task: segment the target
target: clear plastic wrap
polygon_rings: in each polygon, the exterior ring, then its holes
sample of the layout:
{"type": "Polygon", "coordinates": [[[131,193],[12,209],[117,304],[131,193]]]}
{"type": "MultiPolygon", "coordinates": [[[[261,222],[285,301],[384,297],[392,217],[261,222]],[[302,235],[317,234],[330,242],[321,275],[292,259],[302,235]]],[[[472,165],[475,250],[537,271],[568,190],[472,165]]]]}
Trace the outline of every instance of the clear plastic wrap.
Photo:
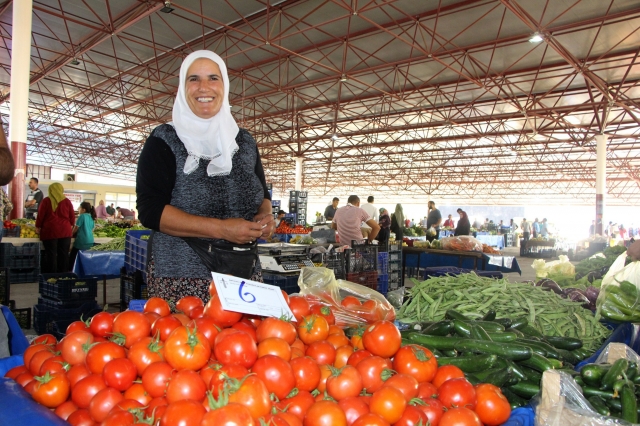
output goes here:
{"type": "Polygon", "coordinates": [[[483,252],[483,246],[481,242],[475,238],[468,236],[455,236],[453,237],[447,237],[440,240],[442,249],[446,250],[461,251],[474,251],[483,252]]]}
{"type": "Polygon", "coordinates": [[[387,292],[386,298],[391,304],[395,309],[400,309],[404,301],[405,291],[405,287],[400,287],[400,288],[387,292]]]}
{"type": "Polygon", "coordinates": [[[336,325],[343,327],[351,327],[369,324],[378,320],[394,321],[395,317],[395,309],[379,292],[364,286],[344,280],[336,280],[333,271],[326,268],[317,267],[315,268],[302,268],[298,282],[301,295],[307,299],[311,305],[319,304],[330,306],[336,319],[336,325]],[[353,296],[359,299],[363,305],[346,308],[341,305],[341,300],[347,296],[353,296]]]}
{"type": "Polygon", "coordinates": [[[621,253],[611,266],[602,281],[600,293],[597,302],[597,313],[602,316],[611,320],[621,322],[640,322],[640,261],[633,261],[625,266],[627,258],[627,251],[621,253]]]}
{"type": "Polygon", "coordinates": [[[536,278],[545,278],[550,275],[555,275],[564,276],[572,278],[575,276],[575,267],[566,255],[561,255],[557,261],[546,262],[542,259],[537,259],[532,263],[532,267],[536,272],[536,278]]]}

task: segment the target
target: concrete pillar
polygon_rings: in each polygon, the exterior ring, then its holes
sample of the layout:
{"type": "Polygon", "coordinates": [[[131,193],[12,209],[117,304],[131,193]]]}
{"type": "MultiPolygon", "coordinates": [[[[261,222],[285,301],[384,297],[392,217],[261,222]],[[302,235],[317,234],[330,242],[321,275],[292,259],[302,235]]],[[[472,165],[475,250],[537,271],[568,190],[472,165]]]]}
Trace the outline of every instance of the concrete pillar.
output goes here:
{"type": "Polygon", "coordinates": [[[295,190],[300,191],[302,190],[302,182],[303,164],[304,158],[302,157],[296,157],[295,160],[296,160],[295,181],[295,190]]]}
{"type": "Polygon", "coordinates": [[[24,193],[26,166],[26,152],[28,117],[28,105],[30,74],[31,35],[32,25],[32,0],[13,1],[11,64],[10,91],[10,99],[9,140],[15,164],[15,174],[10,186],[10,197],[14,207],[11,214],[12,218],[23,218],[23,206],[25,198],[24,193]]]}
{"type": "Polygon", "coordinates": [[[604,229],[605,225],[604,220],[605,198],[606,194],[606,166],[607,142],[608,136],[603,134],[595,136],[596,142],[596,155],[597,153],[596,167],[596,234],[604,235],[604,229]]]}

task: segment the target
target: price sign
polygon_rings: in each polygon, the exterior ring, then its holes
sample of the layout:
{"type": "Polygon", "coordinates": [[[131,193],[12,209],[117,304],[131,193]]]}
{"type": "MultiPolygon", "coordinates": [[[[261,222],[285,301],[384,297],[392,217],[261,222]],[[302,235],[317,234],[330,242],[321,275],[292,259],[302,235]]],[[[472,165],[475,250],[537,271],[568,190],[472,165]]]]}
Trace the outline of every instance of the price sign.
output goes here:
{"type": "Polygon", "coordinates": [[[295,322],[295,317],[287,304],[279,287],[233,276],[211,272],[221,303],[223,309],[231,311],[262,316],[275,317],[288,316],[295,322]]]}

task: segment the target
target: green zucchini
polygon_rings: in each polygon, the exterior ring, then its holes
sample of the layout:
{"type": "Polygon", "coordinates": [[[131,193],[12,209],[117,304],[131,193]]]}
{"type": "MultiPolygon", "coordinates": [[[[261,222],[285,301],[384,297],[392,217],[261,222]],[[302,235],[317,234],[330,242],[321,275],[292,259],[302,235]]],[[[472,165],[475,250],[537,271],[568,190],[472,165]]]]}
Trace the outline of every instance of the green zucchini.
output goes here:
{"type": "MultiPolygon", "coordinates": [[[[606,405],[610,408],[611,408],[612,414],[617,411],[618,415],[615,417],[620,417],[621,415],[622,405],[621,398],[612,398],[614,399],[605,400],[606,405]]],[[[638,406],[637,410],[639,417],[640,415],[640,406],[638,406]]]]}
{"type": "Polygon", "coordinates": [[[508,359],[517,360],[525,360],[530,358],[532,353],[529,347],[513,343],[497,343],[471,339],[462,339],[454,343],[454,348],[458,351],[464,353],[476,353],[495,354],[508,359]]]}
{"type": "Polygon", "coordinates": [[[474,339],[488,341],[494,341],[483,327],[477,324],[473,324],[471,327],[471,338],[474,339]]]}
{"type": "Polygon", "coordinates": [[[433,336],[420,334],[418,333],[414,333],[407,336],[407,339],[412,342],[426,347],[426,348],[430,349],[434,348],[442,351],[454,349],[454,344],[460,340],[460,337],[433,336]]]}
{"type": "Polygon", "coordinates": [[[602,390],[596,387],[588,386],[584,386],[582,387],[583,395],[588,398],[592,396],[599,396],[603,398],[604,400],[608,400],[614,398],[614,394],[613,391],[610,391],[602,390]]]}
{"type": "Polygon", "coordinates": [[[483,327],[487,332],[503,332],[505,331],[505,327],[499,323],[497,322],[491,321],[487,321],[475,320],[473,321],[469,321],[470,325],[479,325],[483,327]]]}
{"type": "Polygon", "coordinates": [[[456,357],[459,355],[457,351],[454,349],[442,349],[441,351],[444,357],[456,357]]]}
{"type": "Polygon", "coordinates": [[[465,373],[465,378],[474,386],[478,385],[483,383],[483,381],[476,377],[475,376],[474,374],[470,373],[465,373]]]}
{"type": "Polygon", "coordinates": [[[452,309],[445,311],[445,317],[454,320],[456,319],[464,321],[469,321],[470,319],[463,314],[459,312],[452,309]]]}
{"type": "Polygon", "coordinates": [[[596,412],[601,415],[606,416],[610,416],[610,410],[603,399],[599,396],[593,396],[588,398],[588,400],[596,412]]]}
{"type": "Polygon", "coordinates": [[[615,381],[613,386],[612,388],[614,392],[614,394],[617,393],[619,394],[624,386],[628,384],[630,384],[635,390],[633,383],[628,380],[623,378],[615,381]]]}
{"type": "Polygon", "coordinates": [[[562,363],[561,361],[549,359],[536,353],[532,353],[531,357],[528,359],[522,360],[518,363],[521,365],[541,372],[552,369],[557,369],[562,368],[562,363]]]}
{"type": "Polygon", "coordinates": [[[515,343],[517,343],[528,347],[531,349],[532,353],[535,353],[541,356],[547,357],[547,350],[537,345],[538,342],[533,340],[527,339],[519,339],[521,338],[517,339],[515,343]]]}
{"type": "Polygon", "coordinates": [[[617,380],[621,379],[629,366],[629,361],[624,358],[620,358],[613,363],[610,368],[605,374],[601,382],[600,389],[604,390],[608,390],[612,389],[614,384],[617,380]]]}
{"type": "Polygon", "coordinates": [[[511,369],[514,374],[514,376],[518,378],[518,380],[528,380],[528,376],[525,372],[523,367],[510,360],[505,360],[507,366],[511,369]]]}
{"type": "Polygon", "coordinates": [[[434,323],[423,329],[422,333],[427,335],[440,336],[446,336],[453,331],[453,321],[449,320],[443,320],[434,323]]]}
{"type": "Polygon", "coordinates": [[[492,341],[497,342],[505,343],[514,342],[518,338],[517,334],[511,331],[507,331],[503,332],[488,332],[488,334],[492,341]]]}
{"type": "Polygon", "coordinates": [[[494,321],[496,317],[496,311],[492,310],[489,310],[482,318],[483,321],[494,321]]]}
{"type": "Polygon", "coordinates": [[[638,374],[638,367],[637,363],[633,362],[630,362],[628,368],[626,372],[626,378],[629,380],[633,381],[633,380],[638,374]]]}
{"type": "Polygon", "coordinates": [[[528,321],[526,317],[521,317],[519,318],[510,320],[512,321],[510,328],[512,329],[516,329],[520,330],[524,326],[528,325],[528,321]]]}
{"type": "Polygon", "coordinates": [[[581,376],[575,376],[574,379],[577,384],[582,387],[586,385],[585,384],[581,376]]]}
{"type": "Polygon", "coordinates": [[[510,328],[507,330],[511,333],[515,333],[518,338],[525,338],[525,334],[520,331],[520,330],[514,328],[510,328]]]}
{"type": "Polygon", "coordinates": [[[492,321],[500,324],[506,328],[504,329],[508,329],[510,328],[512,324],[512,320],[509,318],[504,317],[506,318],[497,318],[492,321]]]}
{"type": "Polygon", "coordinates": [[[542,372],[520,365],[519,366],[524,373],[527,377],[527,379],[525,380],[536,382],[540,382],[542,378],[542,372]]]}
{"type": "Polygon", "coordinates": [[[424,329],[435,323],[433,322],[424,322],[420,323],[415,323],[410,325],[409,328],[410,331],[414,331],[423,332],[424,329]]]}
{"type": "Polygon", "coordinates": [[[581,360],[573,354],[573,352],[566,350],[562,349],[558,349],[556,348],[557,353],[560,355],[561,359],[569,363],[573,364],[577,364],[581,360]]]}
{"type": "Polygon", "coordinates": [[[532,382],[526,381],[521,381],[516,384],[508,387],[509,390],[520,396],[524,398],[530,399],[534,396],[540,392],[540,387],[539,383],[532,382]]]}
{"type": "Polygon", "coordinates": [[[556,348],[571,351],[582,348],[583,344],[582,340],[575,338],[568,337],[548,336],[543,336],[545,341],[556,348]]]}
{"type": "Polygon", "coordinates": [[[529,324],[528,324],[518,329],[527,336],[538,337],[536,338],[541,338],[544,336],[537,329],[529,324]]]}
{"type": "Polygon", "coordinates": [[[634,391],[634,387],[627,382],[622,388],[620,392],[621,408],[622,419],[627,421],[631,423],[638,423],[638,415],[637,411],[638,407],[637,400],[634,391]]]}
{"type": "Polygon", "coordinates": [[[528,404],[530,402],[526,399],[525,399],[514,393],[506,387],[502,387],[501,390],[503,394],[508,400],[510,404],[512,410],[516,408],[522,407],[528,404]]]}
{"type": "Polygon", "coordinates": [[[461,337],[464,338],[470,338],[471,336],[471,325],[466,321],[456,319],[454,320],[453,321],[453,330],[454,328],[456,334],[461,337]]]}
{"type": "Polygon", "coordinates": [[[517,379],[514,375],[511,369],[508,366],[507,368],[491,369],[480,372],[475,373],[474,376],[479,379],[484,383],[492,384],[499,387],[506,386],[510,384],[517,384],[517,379]],[[511,383],[513,379],[515,379],[515,383],[511,383]]]}
{"type": "MultiPolygon", "coordinates": [[[[552,346],[546,342],[529,339],[517,339],[515,342],[531,346],[533,352],[534,348],[536,348],[543,352],[539,354],[549,358],[560,359],[561,357],[557,350],[552,346]]],[[[534,352],[539,353],[538,351],[534,352]]]]}
{"type": "Polygon", "coordinates": [[[453,365],[459,367],[464,373],[474,373],[487,370],[493,367],[496,362],[498,357],[496,355],[488,354],[483,355],[464,356],[456,357],[443,357],[438,359],[438,366],[447,365],[453,365]]]}

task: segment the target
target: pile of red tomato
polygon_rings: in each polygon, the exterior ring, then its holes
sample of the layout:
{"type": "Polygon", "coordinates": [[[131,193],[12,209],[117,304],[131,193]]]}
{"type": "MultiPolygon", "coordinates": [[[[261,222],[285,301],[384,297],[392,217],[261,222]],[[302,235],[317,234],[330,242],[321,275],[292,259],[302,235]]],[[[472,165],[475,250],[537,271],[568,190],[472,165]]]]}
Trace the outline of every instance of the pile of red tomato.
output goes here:
{"type": "Polygon", "coordinates": [[[14,224],[13,222],[9,220],[5,220],[3,223],[3,228],[9,229],[13,229],[17,227],[19,225],[14,224]]]}
{"type": "Polygon", "coordinates": [[[277,426],[330,426],[427,425],[436,426],[497,425],[507,420],[510,413],[509,403],[497,387],[487,384],[472,386],[456,366],[439,366],[430,349],[416,345],[401,346],[401,336],[394,324],[383,320],[377,321],[349,337],[335,323],[331,310],[321,306],[311,308],[305,298],[292,296],[288,301],[297,321],[274,318],[258,318],[224,310],[212,284],[212,298],[205,306],[199,298],[190,296],[180,300],[175,307],[181,312],[172,314],[169,305],[163,299],[151,298],[144,307],[144,312],[129,311],[113,314],[103,311],[86,322],[79,321],[70,325],[64,338],[59,342],[51,335],[40,335],[24,353],[24,365],[12,369],[6,375],[20,384],[39,403],[49,408],[72,425],[128,426],[133,424],[228,426],[272,425],[277,426]]]}

